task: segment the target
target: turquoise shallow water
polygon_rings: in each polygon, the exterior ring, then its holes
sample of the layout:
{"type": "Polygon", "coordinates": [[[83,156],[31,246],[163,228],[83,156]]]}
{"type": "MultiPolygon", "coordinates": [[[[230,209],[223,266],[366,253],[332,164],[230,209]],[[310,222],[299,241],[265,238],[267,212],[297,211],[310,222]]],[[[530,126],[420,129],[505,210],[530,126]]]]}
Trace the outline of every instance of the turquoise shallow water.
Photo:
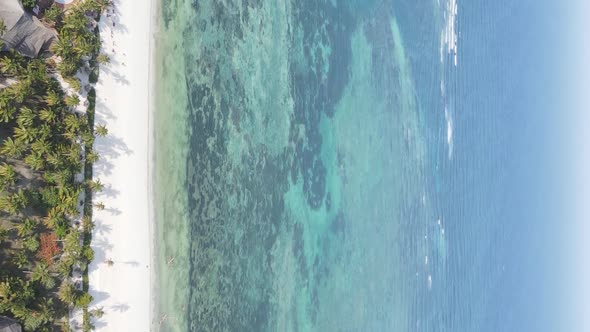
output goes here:
{"type": "Polygon", "coordinates": [[[511,223],[501,208],[508,199],[501,193],[509,179],[504,161],[512,128],[501,132],[515,117],[504,109],[509,102],[494,73],[514,67],[501,52],[506,41],[492,38],[489,32],[507,24],[505,18],[511,11],[510,3],[457,5],[456,1],[392,1],[253,1],[174,0],[162,2],[158,37],[157,72],[155,193],[156,245],[158,249],[156,325],[162,331],[494,331],[515,319],[501,305],[510,302],[507,287],[502,286],[512,263],[504,260],[513,242],[507,235],[511,223]]]}
{"type": "Polygon", "coordinates": [[[158,317],[165,317],[160,330],[222,331],[355,330],[407,329],[416,324],[412,317],[416,288],[429,289],[434,282],[425,259],[431,246],[435,246],[432,264],[445,261],[445,240],[440,228],[429,230],[422,222],[436,220],[429,206],[424,176],[426,149],[412,69],[405,48],[405,42],[392,6],[388,3],[278,2],[177,2],[163,3],[161,28],[158,61],[159,90],[156,141],[156,215],[160,253],[158,317]],[[408,238],[408,228],[431,232],[432,239],[408,238]]]}

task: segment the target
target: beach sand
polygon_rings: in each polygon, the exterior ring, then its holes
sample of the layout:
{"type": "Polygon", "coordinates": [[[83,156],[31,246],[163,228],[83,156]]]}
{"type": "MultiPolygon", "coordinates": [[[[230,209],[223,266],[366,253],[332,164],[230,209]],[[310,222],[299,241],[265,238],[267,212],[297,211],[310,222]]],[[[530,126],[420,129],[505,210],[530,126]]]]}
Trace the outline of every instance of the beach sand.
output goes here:
{"type": "Polygon", "coordinates": [[[106,188],[94,196],[94,203],[101,202],[107,207],[103,210],[94,209],[95,228],[91,245],[95,252],[95,259],[91,265],[89,274],[90,292],[94,299],[90,308],[102,307],[105,313],[103,317],[94,321],[97,331],[149,331],[151,326],[151,258],[150,187],[149,161],[150,157],[150,88],[149,77],[151,56],[152,6],[149,1],[142,2],[115,0],[114,7],[101,19],[100,27],[103,50],[110,58],[110,63],[101,66],[99,80],[96,86],[97,97],[95,125],[105,124],[110,132],[106,137],[96,139],[95,146],[101,158],[94,166],[94,178],[100,180],[106,188]]]}

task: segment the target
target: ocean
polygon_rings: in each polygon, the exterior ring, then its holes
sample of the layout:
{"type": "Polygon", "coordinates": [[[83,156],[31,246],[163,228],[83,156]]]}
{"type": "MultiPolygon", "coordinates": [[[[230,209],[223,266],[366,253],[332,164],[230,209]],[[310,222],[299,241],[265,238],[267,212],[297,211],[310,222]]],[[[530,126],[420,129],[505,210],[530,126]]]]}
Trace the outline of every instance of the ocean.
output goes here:
{"type": "Polygon", "coordinates": [[[514,189],[521,145],[514,143],[527,116],[514,110],[525,108],[527,91],[518,72],[533,51],[506,35],[522,32],[532,2],[436,0],[292,0],[173,0],[160,3],[156,64],[154,216],[157,257],[154,323],[158,331],[510,331],[519,326],[521,305],[510,306],[521,296],[518,244],[526,226],[514,222],[519,205],[514,189]]]}

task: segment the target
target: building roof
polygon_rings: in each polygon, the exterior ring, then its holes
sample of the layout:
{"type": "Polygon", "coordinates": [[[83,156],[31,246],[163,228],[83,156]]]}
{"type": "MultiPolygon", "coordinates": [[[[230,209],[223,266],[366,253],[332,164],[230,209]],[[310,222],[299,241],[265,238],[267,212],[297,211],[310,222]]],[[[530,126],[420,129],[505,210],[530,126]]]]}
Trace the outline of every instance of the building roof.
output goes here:
{"type": "Polygon", "coordinates": [[[22,332],[22,330],[20,324],[15,320],[7,317],[1,316],[0,317],[0,332],[22,332]]]}
{"type": "Polygon", "coordinates": [[[31,58],[36,57],[42,52],[48,50],[52,42],[57,39],[57,35],[55,31],[46,27],[34,16],[24,10],[19,0],[2,0],[2,4],[0,7],[0,20],[4,22],[5,32],[1,37],[4,43],[2,47],[3,51],[14,49],[26,56],[31,58]]]}

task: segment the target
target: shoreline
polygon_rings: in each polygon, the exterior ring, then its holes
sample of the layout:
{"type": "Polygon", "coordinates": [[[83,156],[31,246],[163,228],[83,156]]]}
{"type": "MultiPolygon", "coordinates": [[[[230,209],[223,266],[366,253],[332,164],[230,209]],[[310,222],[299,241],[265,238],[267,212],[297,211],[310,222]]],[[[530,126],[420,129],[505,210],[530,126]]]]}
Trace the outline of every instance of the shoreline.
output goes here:
{"type": "Polygon", "coordinates": [[[94,258],[89,267],[89,291],[93,298],[90,308],[102,307],[105,313],[102,317],[93,321],[97,331],[152,331],[152,317],[155,304],[152,297],[154,268],[153,243],[153,214],[151,210],[153,197],[152,178],[153,143],[152,120],[154,89],[155,83],[152,78],[155,58],[154,36],[157,0],[151,0],[146,7],[120,0],[115,0],[108,14],[103,15],[99,24],[103,52],[109,56],[110,63],[100,66],[100,74],[96,89],[97,93],[96,108],[96,125],[105,124],[110,133],[104,138],[96,137],[95,148],[102,158],[93,165],[94,179],[104,183],[105,190],[94,195],[93,203],[102,202],[107,207],[103,210],[94,209],[93,220],[96,226],[93,231],[91,246],[95,253],[94,258]],[[107,261],[114,262],[110,267],[107,261]]]}
{"type": "Polygon", "coordinates": [[[155,234],[155,223],[154,186],[155,172],[154,174],[155,157],[154,114],[155,110],[156,86],[156,63],[157,49],[155,45],[159,24],[158,19],[159,7],[161,3],[159,0],[149,0],[150,4],[149,53],[148,93],[148,135],[147,139],[148,145],[148,158],[147,162],[148,182],[148,195],[149,243],[150,257],[149,294],[150,298],[148,319],[150,331],[158,330],[155,320],[158,299],[156,290],[157,280],[156,268],[157,266],[157,251],[155,234]]]}

